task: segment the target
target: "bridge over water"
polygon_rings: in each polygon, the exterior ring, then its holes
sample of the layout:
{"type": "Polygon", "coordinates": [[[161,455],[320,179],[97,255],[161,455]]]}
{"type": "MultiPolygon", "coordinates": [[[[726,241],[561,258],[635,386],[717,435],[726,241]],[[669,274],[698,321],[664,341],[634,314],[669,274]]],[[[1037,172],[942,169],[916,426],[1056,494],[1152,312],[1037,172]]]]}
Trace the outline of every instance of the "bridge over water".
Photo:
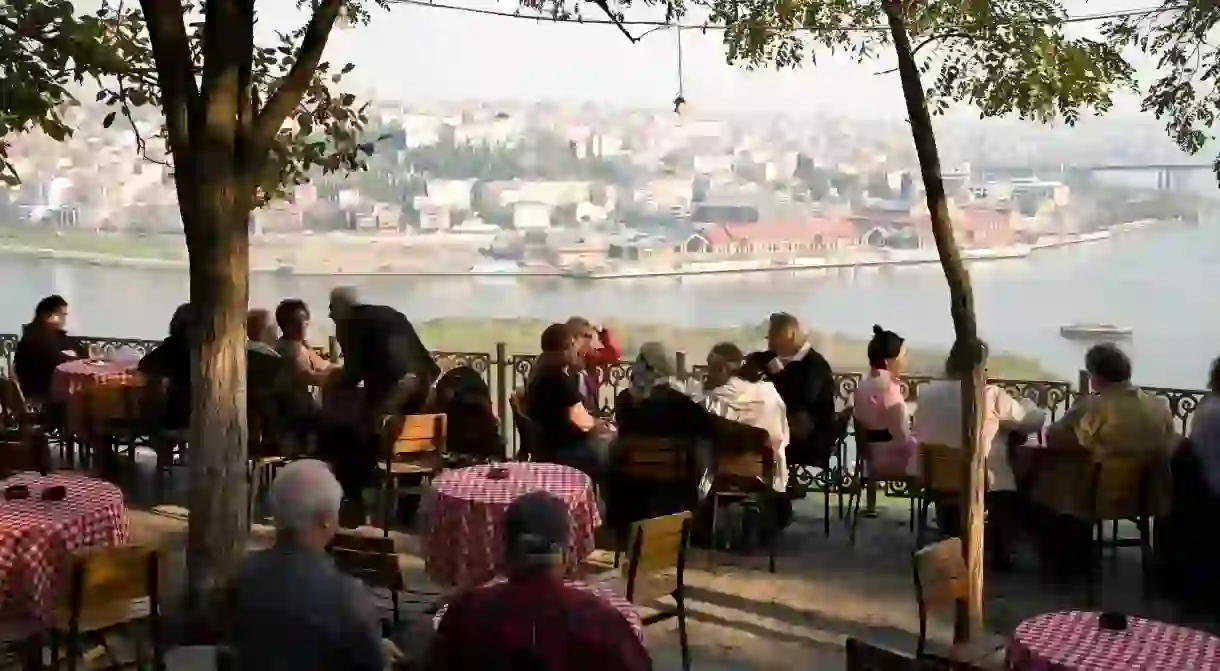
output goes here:
{"type": "Polygon", "coordinates": [[[1113,175],[1155,175],[1157,190],[1174,190],[1186,175],[1193,173],[1210,173],[1214,170],[1211,163],[1198,162],[1194,163],[1152,163],[1061,165],[1057,166],[1045,165],[1040,166],[1028,165],[1023,166],[985,165],[972,166],[972,172],[986,179],[1006,179],[1010,178],[1050,176],[1061,177],[1072,175],[1080,176],[1087,175],[1096,176],[1108,174],[1113,175]]]}

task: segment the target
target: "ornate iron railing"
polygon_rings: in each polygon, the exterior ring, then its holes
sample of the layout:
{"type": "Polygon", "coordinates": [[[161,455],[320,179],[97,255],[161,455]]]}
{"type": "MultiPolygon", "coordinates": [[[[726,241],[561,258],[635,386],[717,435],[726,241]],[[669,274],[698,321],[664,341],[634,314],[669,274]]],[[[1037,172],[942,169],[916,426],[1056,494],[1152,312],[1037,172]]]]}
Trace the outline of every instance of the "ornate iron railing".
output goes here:
{"type": "MultiPolygon", "coordinates": [[[[433,356],[444,369],[466,365],[479,373],[489,385],[504,431],[514,452],[518,443],[510,414],[507,410],[509,394],[526,383],[533,366],[535,354],[508,354],[504,344],[499,342],[493,352],[460,352],[434,351],[433,356]]],[[[1047,410],[1053,419],[1059,419],[1087,385],[1087,377],[1082,374],[1075,385],[1066,381],[991,379],[992,383],[1047,410]]],[[[845,444],[840,446],[827,469],[794,467],[791,480],[810,491],[840,490],[853,485],[851,474],[855,451],[845,444]]],[[[617,395],[629,386],[631,361],[621,361],[600,367],[597,405],[602,414],[612,415],[617,395]]],[[[1178,430],[1184,434],[1188,431],[1193,413],[1206,391],[1158,387],[1142,387],[1145,391],[1165,398],[1169,403],[1178,430]]],[[[122,347],[128,347],[144,354],[158,342],[137,339],[81,337],[91,356],[102,358],[122,347]]],[[[835,373],[835,392],[837,405],[842,408],[850,404],[862,374],[857,372],[835,373]]],[[[8,375],[19,336],[0,333],[0,374],[8,375]]],[[[909,401],[917,403],[920,388],[934,378],[923,376],[907,376],[902,379],[903,392],[909,401]]],[[[678,367],[684,377],[703,377],[703,366],[685,366],[686,357],[678,352],[677,359],[678,367]]],[[[909,496],[896,485],[885,488],[889,496],[909,496]]],[[[326,351],[332,356],[338,356],[338,349],[333,340],[326,351]]]]}

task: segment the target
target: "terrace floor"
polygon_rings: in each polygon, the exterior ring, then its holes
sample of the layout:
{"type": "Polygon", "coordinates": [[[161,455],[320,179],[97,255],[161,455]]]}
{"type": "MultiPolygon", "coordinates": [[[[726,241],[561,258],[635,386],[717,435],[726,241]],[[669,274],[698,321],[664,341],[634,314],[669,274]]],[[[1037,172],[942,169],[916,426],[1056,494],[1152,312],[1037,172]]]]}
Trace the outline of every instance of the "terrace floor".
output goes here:
{"type": "MultiPolygon", "coordinates": [[[[855,548],[849,546],[845,525],[835,516],[830,539],[822,536],[821,497],[815,495],[798,504],[796,520],[780,542],[777,574],[767,573],[765,556],[745,557],[694,551],[687,577],[694,668],[710,670],[750,670],[791,669],[796,659],[804,669],[844,669],[843,642],[848,637],[858,637],[900,650],[913,651],[918,627],[910,560],[914,539],[907,529],[906,502],[891,501],[879,519],[863,519],[855,548]]],[[[1009,633],[1022,619],[1047,611],[1085,607],[1085,590],[1040,585],[1031,561],[1021,556],[1020,569],[1011,575],[988,575],[987,613],[989,628],[998,633],[1009,633]]],[[[1101,606],[1131,614],[1181,622],[1171,605],[1155,600],[1140,599],[1138,552],[1124,551],[1107,567],[1101,606]]],[[[132,526],[136,541],[160,543],[179,550],[185,543],[185,520],[181,509],[164,507],[132,511],[132,526]]],[[[680,669],[675,621],[648,628],[647,640],[659,670],[680,669]]],[[[424,574],[417,536],[395,533],[409,588],[430,593],[439,592],[424,574]]],[[[424,613],[426,599],[406,606],[402,645],[419,651],[426,645],[431,623],[424,613]]],[[[251,546],[263,545],[272,538],[268,527],[255,527],[251,546]]],[[[948,640],[950,623],[943,621],[932,629],[936,639],[948,640]]],[[[170,668],[201,669],[209,667],[184,660],[170,668]]],[[[609,554],[599,551],[590,561],[608,566],[609,554]]]]}

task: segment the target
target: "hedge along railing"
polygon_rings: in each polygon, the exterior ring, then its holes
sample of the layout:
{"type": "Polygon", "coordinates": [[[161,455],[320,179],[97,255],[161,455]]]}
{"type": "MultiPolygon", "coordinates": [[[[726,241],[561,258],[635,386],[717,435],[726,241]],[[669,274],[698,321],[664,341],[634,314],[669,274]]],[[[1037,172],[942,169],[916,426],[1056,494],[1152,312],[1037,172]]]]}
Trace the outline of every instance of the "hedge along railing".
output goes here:
{"type": "MultiPolygon", "coordinates": [[[[535,358],[532,354],[508,354],[505,343],[497,343],[494,352],[459,352],[433,351],[434,358],[446,369],[466,365],[482,376],[489,386],[510,451],[516,453],[517,440],[507,402],[512,391],[523,386],[532,369],[535,358]]],[[[1048,411],[1052,419],[1058,419],[1088,385],[1088,376],[1082,371],[1075,385],[1065,381],[994,379],[989,381],[1019,398],[1027,399],[1048,411]]],[[[826,469],[793,468],[792,480],[811,491],[824,491],[828,488],[836,489],[851,485],[850,470],[854,458],[843,445],[826,469]]],[[[1178,431],[1184,434],[1188,431],[1192,414],[1206,391],[1159,387],[1142,387],[1145,391],[1166,399],[1172,411],[1178,431]]],[[[597,404],[603,414],[612,414],[617,394],[629,387],[632,360],[605,365],[599,373],[601,380],[597,404]]],[[[159,341],[131,339],[81,337],[91,356],[102,358],[124,346],[145,353],[159,341]]],[[[840,409],[850,404],[863,372],[841,372],[834,375],[836,403],[840,409]]],[[[905,376],[901,382],[905,397],[911,402],[917,403],[920,388],[935,378],[928,376],[905,376]]],[[[0,364],[10,371],[18,336],[0,333],[0,364]]],[[[703,366],[687,366],[687,355],[679,351],[675,356],[677,367],[683,377],[703,378],[703,366]]],[[[339,360],[339,349],[332,336],[326,351],[332,360],[339,360]]],[[[906,496],[908,492],[891,487],[886,493],[892,496],[906,496]]]]}

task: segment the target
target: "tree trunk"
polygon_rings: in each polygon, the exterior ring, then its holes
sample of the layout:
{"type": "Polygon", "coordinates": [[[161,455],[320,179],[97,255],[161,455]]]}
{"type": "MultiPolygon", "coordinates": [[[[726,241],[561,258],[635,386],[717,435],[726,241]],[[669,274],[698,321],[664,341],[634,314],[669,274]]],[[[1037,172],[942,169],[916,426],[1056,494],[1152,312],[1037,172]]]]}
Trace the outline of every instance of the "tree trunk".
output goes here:
{"type": "Polygon", "coordinates": [[[910,41],[900,3],[895,0],[882,0],[893,42],[913,139],[925,188],[932,230],[949,290],[951,315],[955,333],[955,341],[950,354],[960,370],[971,370],[971,375],[962,378],[962,445],[970,452],[965,467],[962,506],[964,551],[968,574],[968,596],[959,606],[954,629],[955,642],[962,642],[981,632],[983,627],[984,539],[984,503],[986,487],[985,446],[980,445],[985,377],[983,347],[978,337],[970,277],[959,252],[952,227],[931,116],[910,41]]]}
{"type": "Polygon", "coordinates": [[[201,171],[202,182],[194,187],[195,197],[182,207],[188,242],[191,302],[195,318],[192,355],[198,358],[192,374],[192,412],[190,432],[188,505],[190,512],[187,554],[187,601],[189,621],[198,626],[209,626],[216,596],[244,553],[248,533],[247,508],[247,416],[245,320],[248,304],[249,237],[247,224],[250,209],[235,201],[228,176],[201,171]]]}

